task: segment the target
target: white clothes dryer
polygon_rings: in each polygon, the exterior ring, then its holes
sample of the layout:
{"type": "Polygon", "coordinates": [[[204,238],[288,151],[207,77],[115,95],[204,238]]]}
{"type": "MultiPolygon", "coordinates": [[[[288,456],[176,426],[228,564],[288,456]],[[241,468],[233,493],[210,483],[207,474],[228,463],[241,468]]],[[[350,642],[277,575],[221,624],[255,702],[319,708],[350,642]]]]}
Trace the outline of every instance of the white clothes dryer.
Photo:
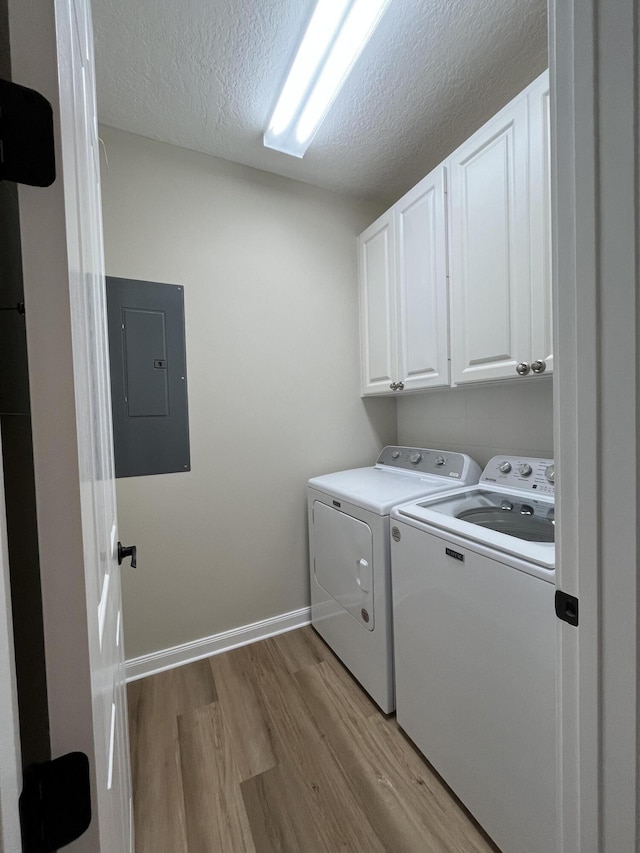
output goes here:
{"type": "Polygon", "coordinates": [[[501,849],[510,853],[548,853],[555,848],[556,649],[554,467],[553,460],[500,456],[489,461],[478,484],[435,498],[420,499],[394,508],[391,518],[397,721],[501,849]]]}
{"type": "Polygon", "coordinates": [[[312,625],[386,714],[395,708],[394,691],[392,612],[390,568],[389,513],[394,505],[415,498],[438,494],[478,481],[481,468],[469,457],[460,453],[421,448],[386,446],[374,466],[338,472],[309,479],[308,499],[312,625]]]}

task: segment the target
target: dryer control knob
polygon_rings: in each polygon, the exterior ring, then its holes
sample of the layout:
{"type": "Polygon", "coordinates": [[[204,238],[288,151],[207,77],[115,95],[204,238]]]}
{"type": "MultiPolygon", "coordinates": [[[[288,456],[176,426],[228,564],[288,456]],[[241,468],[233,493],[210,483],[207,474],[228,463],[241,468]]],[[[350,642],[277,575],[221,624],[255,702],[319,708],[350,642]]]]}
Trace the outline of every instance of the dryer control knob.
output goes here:
{"type": "Polygon", "coordinates": [[[398,459],[400,456],[400,451],[398,450],[394,450],[392,453],[392,458],[394,459],[398,459]]]}
{"type": "Polygon", "coordinates": [[[442,456],[438,456],[435,460],[435,466],[440,467],[444,466],[446,462],[446,459],[442,456]]]}
{"type": "Polygon", "coordinates": [[[415,451],[410,454],[409,459],[410,462],[417,465],[422,459],[423,458],[422,453],[418,452],[419,451],[415,451]]]}
{"type": "Polygon", "coordinates": [[[510,462],[509,461],[505,461],[499,465],[499,469],[502,473],[506,474],[510,472],[512,470],[512,466],[510,462]]]}
{"type": "Polygon", "coordinates": [[[549,464],[545,469],[545,474],[546,478],[550,483],[554,483],[555,479],[555,468],[554,464],[549,464]]]}
{"type": "Polygon", "coordinates": [[[518,471],[521,476],[527,477],[531,475],[532,471],[532,466],[527,463],[521,463],[518,467],[518,471]]]}

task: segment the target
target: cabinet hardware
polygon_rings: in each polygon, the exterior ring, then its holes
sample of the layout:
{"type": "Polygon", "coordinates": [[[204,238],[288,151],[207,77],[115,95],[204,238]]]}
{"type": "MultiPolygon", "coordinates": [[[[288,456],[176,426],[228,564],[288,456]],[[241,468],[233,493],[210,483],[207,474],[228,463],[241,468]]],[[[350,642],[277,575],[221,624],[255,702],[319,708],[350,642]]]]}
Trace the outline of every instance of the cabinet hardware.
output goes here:
{"type": "Polygon", "coordinates": [[[531,368],[534,374],[542,374],[546,369],[546,362],[543,360],[537,360],[531,363],[531,368]]]}
{"type": "Polygon", "coordinates": [[[516,367],[516,372],[521,376],[526,376],[530,371],[530,365],[525,362],[520,362],[516,367]]]}

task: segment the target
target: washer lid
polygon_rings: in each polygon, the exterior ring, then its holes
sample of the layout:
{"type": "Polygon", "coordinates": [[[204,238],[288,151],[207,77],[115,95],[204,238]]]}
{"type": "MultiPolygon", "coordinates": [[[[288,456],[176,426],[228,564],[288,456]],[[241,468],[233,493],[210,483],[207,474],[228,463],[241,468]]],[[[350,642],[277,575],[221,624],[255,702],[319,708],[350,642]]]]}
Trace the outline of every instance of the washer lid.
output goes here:
{"type": "Polygon", "coordinates": [[[529,560],[547,568],[553,568],[555,564],[555,515],[553,499],[542,495],[524,494],[520,491],[510,491],[502,488],[488,489],[482,484],[458,490],[451,495],[422,499],[397,507],[393,516],[406,521],[414,520],[421,525],[436,527],[492,547],[499,551],[529,560]]]}

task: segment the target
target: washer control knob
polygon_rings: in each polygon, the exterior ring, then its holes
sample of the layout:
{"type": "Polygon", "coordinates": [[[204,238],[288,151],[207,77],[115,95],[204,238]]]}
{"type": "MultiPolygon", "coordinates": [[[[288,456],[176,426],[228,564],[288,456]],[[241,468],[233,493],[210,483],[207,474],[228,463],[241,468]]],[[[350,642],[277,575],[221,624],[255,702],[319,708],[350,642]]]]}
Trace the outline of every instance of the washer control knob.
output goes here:
{"type": "Polygon", "coordinates": [[[501,510],[506,511],[512,511],[513,509],[513,504],[510,500],[503,499],[500,506],[501,510]]]}
{"type": "Polygon", "coordinates": [[[532,472],[532,468],[530,464],[526,463],[521,463],[518,467],[518,471],[521,476],[526,477],[530,476],[532,472]]]}
{"type": "Polygon", "coordinates": [[[504,462],[499,465],[499,469],[502,473],[506,474],[510,472],[512,470],[512,466],[510,462],[505,460],[504,462]]]}
{"type": "Polygon", "coordinates": [[[545,469],[545,475],[547,480],[551,483],[555,483],[555,465],[550,463],[545,469]]]}
{"type": "Polygon", "coordinates": [[[442,456],[438,456],[435,460],[435,466],[440,467],[444,466],[446,462],[446,459],[442,456]]]}
{"type": "Polygon", "coordinates": [[[412,464],[417,465],[422,459],[422,453],[421,453],[417,451],[413,451],[409,456],[409,460],[412,464]]]}
{"type": "Polygon", "coordinates": [[[392,458],[394,459],[398,459],[400,456],[400,451],[398,450],[394,450],[392,454],[392,458]]]}

